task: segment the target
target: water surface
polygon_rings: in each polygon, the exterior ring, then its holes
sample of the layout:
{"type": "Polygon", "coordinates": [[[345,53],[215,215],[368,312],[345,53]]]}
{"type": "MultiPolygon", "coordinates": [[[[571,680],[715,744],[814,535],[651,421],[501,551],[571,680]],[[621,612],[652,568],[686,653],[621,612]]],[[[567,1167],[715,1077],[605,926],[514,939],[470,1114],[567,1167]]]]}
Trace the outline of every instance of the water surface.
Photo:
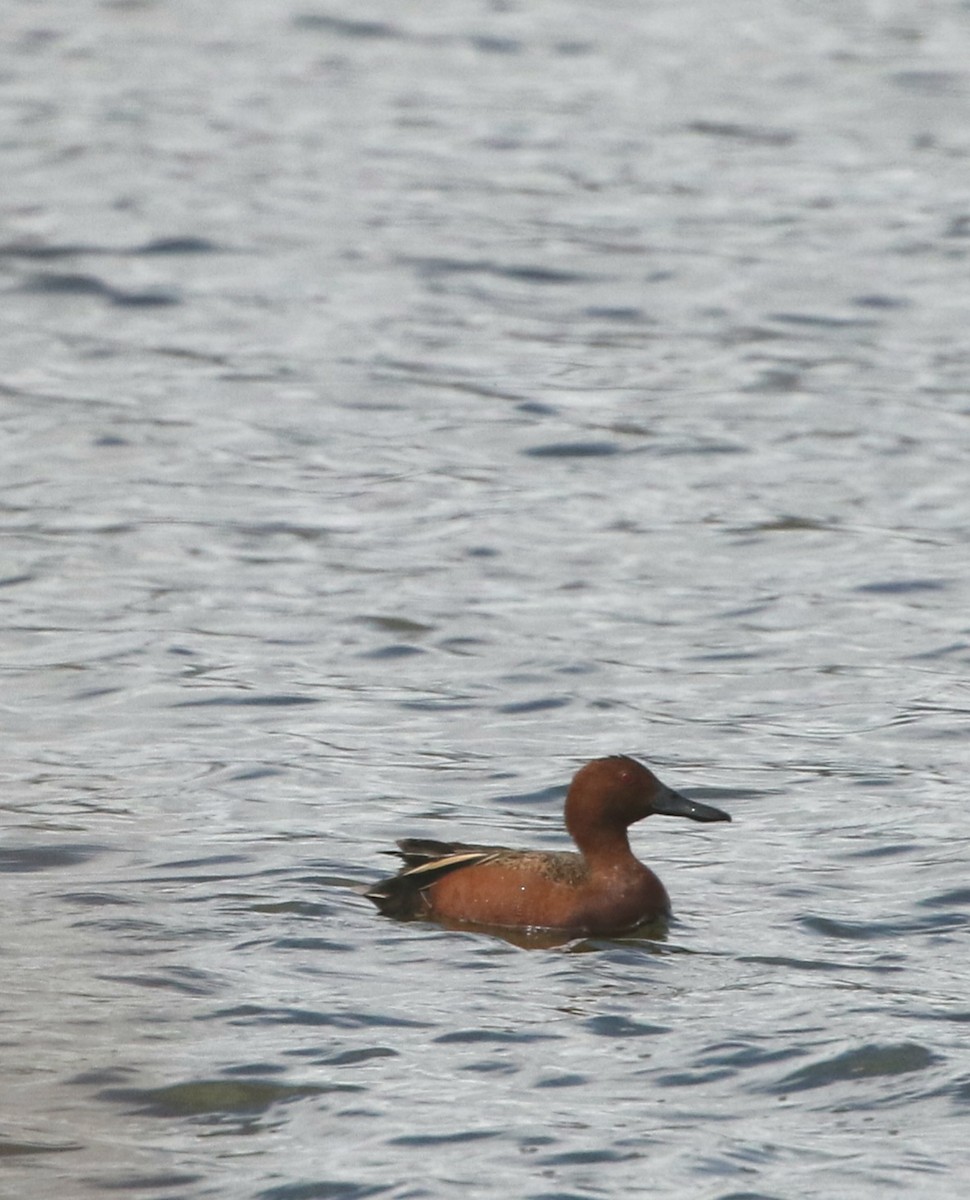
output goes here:
{"type": "Polygon", "coordinates": [[[190,4],[184,2],[9,3],[1,37],[0,464],[3,773],[0,862],[4,1090],[0,1190],[21,1196],[329,1198],[692,1196],[715,1200],[958,1195],[968,1162],[966,722],[970,710],[967,209],[970,32],[965,5],[733,5],[614,2],[595,14],[575,0],[190,4]],[[620,751],[645,757],[669,784],[732,812],[731,827],[651,820],[633,838],[670,890],[677,917],[667,936],[528,949],[492,936],[382,920],[354,889],[389,868],[381,853],[404,834],[561,847],[564,785],[586,758],[620,751]]]}

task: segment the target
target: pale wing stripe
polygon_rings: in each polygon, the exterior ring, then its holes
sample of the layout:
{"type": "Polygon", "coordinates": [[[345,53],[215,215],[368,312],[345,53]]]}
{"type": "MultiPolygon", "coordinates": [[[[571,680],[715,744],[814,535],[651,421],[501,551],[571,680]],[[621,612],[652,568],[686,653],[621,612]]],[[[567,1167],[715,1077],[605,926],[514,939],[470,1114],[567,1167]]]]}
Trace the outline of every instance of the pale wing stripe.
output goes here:
{"type": "Polygon", "coordinates": [[[443,857],[407,869],[400,874],[409,877],[428,872],[441,870],[442,868],[455,866],[465,863],[482,863],[490,861],[495,858],[496,854],[484,854],[480,852],[473,852],[469,853],[461,853],[443,857]]]}

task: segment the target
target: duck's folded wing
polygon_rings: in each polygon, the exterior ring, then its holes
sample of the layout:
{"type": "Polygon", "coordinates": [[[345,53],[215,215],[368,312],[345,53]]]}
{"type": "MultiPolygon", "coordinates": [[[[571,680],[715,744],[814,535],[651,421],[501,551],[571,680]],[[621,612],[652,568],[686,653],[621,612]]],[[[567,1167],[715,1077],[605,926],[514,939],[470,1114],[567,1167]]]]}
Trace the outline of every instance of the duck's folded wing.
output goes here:
{"type": "Polygon", "coordinates": [[[490,861],[503,851],[495,847],[477,847],[442,843],[419,839],[406,839],[399,844],[406,864],[398,874],[379,881],[374,885],[363,890],[362,894],[374,902],[384,915],[406,919],[420,915],[423,908],[421,893],[442,877],[458,869],[490,861]]]}
{"type": "Polygon", "coordinates": [[[481,854],[488,855],[499,852],[503,847],[455,842],[443,842],[432,839],[414,838],[407,838],[397,841],[397,850],[383,852],[401,857],[404,861],[406,868],[427,864],[457,855],[466,854],[481,854]]]}

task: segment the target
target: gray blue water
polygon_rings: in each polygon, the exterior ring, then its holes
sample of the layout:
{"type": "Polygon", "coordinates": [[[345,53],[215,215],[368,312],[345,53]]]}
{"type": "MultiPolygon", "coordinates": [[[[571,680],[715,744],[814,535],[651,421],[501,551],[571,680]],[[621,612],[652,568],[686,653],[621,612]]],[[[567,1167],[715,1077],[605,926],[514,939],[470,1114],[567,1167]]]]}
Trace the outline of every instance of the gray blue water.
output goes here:
{"type": "Polygon", "coordinates": [[[700,1200],[959,1198],[970,1169],[968,720],[970,709],[970,10],[964,3],[690,3],[671,0],[360,0],[102,0],[7,0],[0,18],[0,774],[0,1196],[250,1200],[696,1198],[700,1200]],[[634,847],[663,877],[677,914],[666,940],[580,941],[549,949],[379,917],[355,889],[389,869],[382,851],[404,834],[562,847],[561,796],[580,762],[617,751],[644,757],[668,784],[732,812],[731,826],[652,820],[634,830],[634,847]]]}

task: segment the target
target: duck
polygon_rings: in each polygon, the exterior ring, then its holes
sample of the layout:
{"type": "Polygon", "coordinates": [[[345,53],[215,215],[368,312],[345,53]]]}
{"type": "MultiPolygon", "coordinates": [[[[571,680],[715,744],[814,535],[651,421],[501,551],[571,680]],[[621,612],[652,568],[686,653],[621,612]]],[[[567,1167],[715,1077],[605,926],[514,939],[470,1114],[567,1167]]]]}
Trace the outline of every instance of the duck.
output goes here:
{"type": "Polygon", "coordinates": [[[674,816],[705,823],[731,821],[729,813],[687,797],[667,786],[642,762],[623,754],[594,759],[578,769],[568,788],[564,810],[565,826],[577,848],[573,851],[551,851],[413,838],[399,839],[395,853],[404,861],[399,871],[362,890],[383,915],[404,920],[427,918],[452,926],[470,925],[522,931],[552,931],[572,935],[610,936],[622,934],[671,916],[670,898],[658,875],[635,857],[629,842],[628,827],[652,815],[674,816]]]}

